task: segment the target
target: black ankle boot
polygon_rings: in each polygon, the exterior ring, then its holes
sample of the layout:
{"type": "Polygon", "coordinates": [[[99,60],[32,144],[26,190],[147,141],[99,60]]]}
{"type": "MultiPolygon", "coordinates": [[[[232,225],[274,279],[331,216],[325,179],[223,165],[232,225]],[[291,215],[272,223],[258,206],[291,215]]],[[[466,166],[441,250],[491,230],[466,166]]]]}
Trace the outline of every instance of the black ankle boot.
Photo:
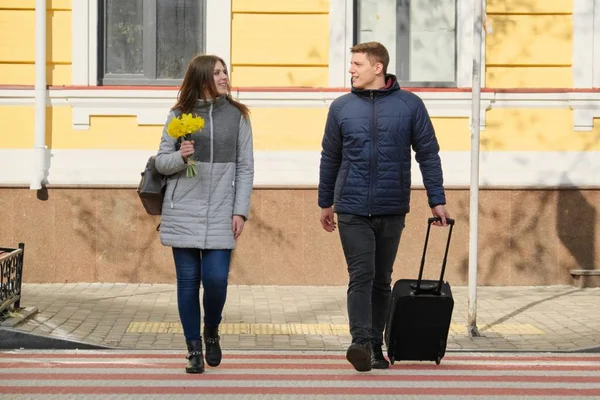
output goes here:
{"type": "Polygon", "coordinates": [[[374,369],[387,369],[389,366],[389,362],[385,358],[383,354],[381,345],[377,345],[371,344],[371,367],[374,369]]]}
{"type": "Polygon", "coordinates": [[[214,367],[218,366],[221,362],[222,357],[222,353],[219,342],[220,338],[218,335],[218,328],[211,328],[204,326],[204,340],[206,348],[206,362],[209,366],[214,367]]]}
{"type": "Polygon", "coordinates": [[[191,340],[186,342],[188,351],[188,355],[187,357],[188,361],[188,365],[186,367],[186,373],[204,373],[204,363],[202,349],[202,344],[201,340],[191,340]]]}

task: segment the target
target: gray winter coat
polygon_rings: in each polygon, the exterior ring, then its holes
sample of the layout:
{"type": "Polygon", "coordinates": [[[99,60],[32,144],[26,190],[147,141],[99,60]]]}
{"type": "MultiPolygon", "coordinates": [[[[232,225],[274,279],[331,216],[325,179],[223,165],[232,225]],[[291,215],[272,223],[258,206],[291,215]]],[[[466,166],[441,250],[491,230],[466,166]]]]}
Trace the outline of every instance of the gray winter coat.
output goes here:
{"type": "Polygon", "coordinates": [[[232,216],[239,215],[248,218],[254,174],[253,141],[250,121],[244,118],[239,110],[223,97],[207,103],[200,99],[192,112],[204,118],[205,124],[202,130],[191,135],[195,143],[195,157],[198,176],[191,178],[186,177],[187,166],[176,146],[176,140],[167,135],[167,126],[176,113],[170,112],[164,128],[160,148],[156,157],[156,167],[161,174],[169,176],[162,210],[161,233],[161,241],[163,245],[174,247],[206,249],[234,249],[236,245],[232,230],[232,216]]]}

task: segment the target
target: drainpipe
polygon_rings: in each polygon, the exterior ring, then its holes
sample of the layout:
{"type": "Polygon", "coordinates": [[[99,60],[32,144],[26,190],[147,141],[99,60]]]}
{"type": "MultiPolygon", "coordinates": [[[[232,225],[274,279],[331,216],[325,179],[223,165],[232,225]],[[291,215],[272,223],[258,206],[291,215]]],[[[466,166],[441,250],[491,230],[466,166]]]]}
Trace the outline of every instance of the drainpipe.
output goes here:
{"type": "Polygon", "coordinates": [[[46,0],[36,0],[35,11],[36,34],[35,41],[35,130],[33,154],[34,160],[33,165],[34,169],[32,179],[30,185],[30,190],[38,190],[42,189],[42,184],[45,177],[46,163],[46,148],[45,140],[47,87],[46,83],[46,0]]]}

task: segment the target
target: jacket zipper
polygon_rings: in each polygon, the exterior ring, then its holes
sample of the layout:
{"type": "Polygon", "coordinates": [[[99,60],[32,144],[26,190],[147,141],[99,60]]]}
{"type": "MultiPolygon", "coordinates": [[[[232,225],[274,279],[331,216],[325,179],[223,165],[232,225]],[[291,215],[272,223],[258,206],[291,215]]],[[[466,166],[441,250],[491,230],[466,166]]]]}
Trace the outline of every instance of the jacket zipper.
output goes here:
{"type": "MultiPolygon", "coordinates": [[[[214,155],[214,142],[213,137],[214,139],[213,126],[214,128],[213,121],[213,108],[214,102],[210,104],[209,115],[210,137],[210,161],[209,174],[208,197],[208,201],[206,209],[206,232],[210,231],[209,230],[209,218],[208,218],[210,206],[210,197],[212,190],[212,175],[214,155]]],[[[208,238],[208,234],[206,234],[205,239],[205,243],[204,247],[206,247],[206,242],[208,238]]]]}
{"type": "Polygon", "coordinates": [[[370,218],[372,211],[375,184],[377,173],[377,163],[378,159],[377,148],[377,133],[376,110],[374,96],[373,91],[370,92],[370,97],[372,104],[372,111],[371,134],[371,146],[370,169],[370,181],[368,199],[368,209],[367,211],[370,218]]]}

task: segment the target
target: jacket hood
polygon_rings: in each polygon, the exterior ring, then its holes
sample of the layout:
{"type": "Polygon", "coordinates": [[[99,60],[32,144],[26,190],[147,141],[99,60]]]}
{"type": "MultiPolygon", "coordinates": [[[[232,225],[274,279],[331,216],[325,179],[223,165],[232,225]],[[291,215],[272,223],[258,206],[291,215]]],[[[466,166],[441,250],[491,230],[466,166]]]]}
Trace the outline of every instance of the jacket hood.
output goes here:
{"type": "Polygon", "coordinates": [[[352,93],[356,94],[360,96],[369,97],[372,92],[376,97],[385,96],[393,92],[400,89],[400,86],[395,75],[391,74],[386,74],[385,79],[386,85],[379,89],[359,89],[352,87],[352,93]]]}
{"type": "Polygon", "coordinates": [[[223,106],[228,103],[226,96],[219,96],[215,99],[210,99],[206,100],[206,101],[200,98],[196,102],[195,108],[204,109],[208,109],[212,106],[211,105],[215,108],[219,108],[223,106]]]}

